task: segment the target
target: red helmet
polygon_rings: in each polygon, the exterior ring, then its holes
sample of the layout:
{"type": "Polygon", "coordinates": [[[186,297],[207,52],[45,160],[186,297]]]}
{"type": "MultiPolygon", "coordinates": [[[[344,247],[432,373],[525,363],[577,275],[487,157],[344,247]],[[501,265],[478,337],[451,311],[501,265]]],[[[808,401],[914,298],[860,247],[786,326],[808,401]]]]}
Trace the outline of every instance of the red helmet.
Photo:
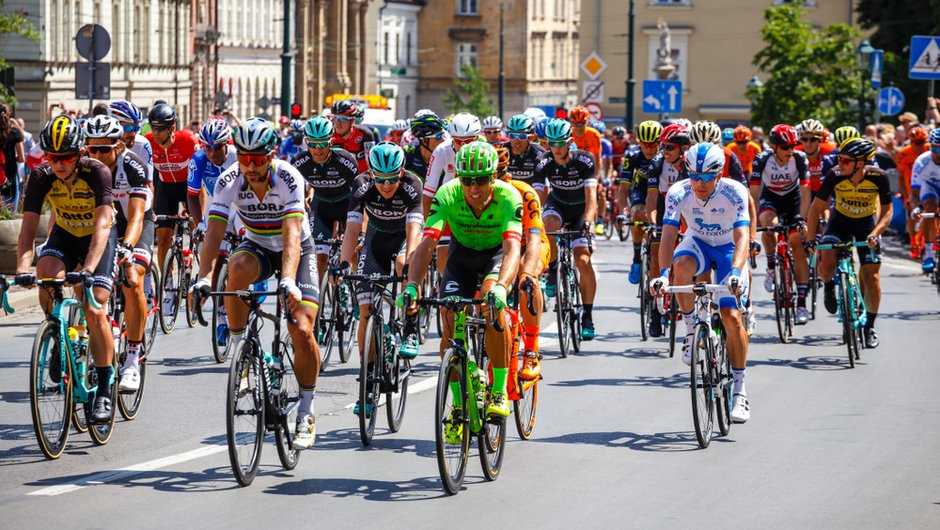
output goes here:
{"type": "Polygon", "coordinates": [[[786,124],[776,124],[771,130],[769,137],[770,144],[779,145],[794,146],[798,144],[798,135],[794,127],[786,124]]]}
{"type": "Polygon", "coordinates": [[[284,124],[286,124],[290,122],[290,119],[286,116],[281,116],[279,119],[279,123],[284,124]]]}
{"type": "Polygon", "coordinates": [[[678,145],[682,145],[686,146],[691,144],[691,142],[688,128],[684,125],[680,123],[675,123],[665,127],[660,135],[660,141],[665,143],[666,142],[678,145]]]}
{"type": "Polygon", "coordinates": [[[752,140],[752,134],[751,130],[747,127],[743,125],[738,125],[734,130],[733,134],[733,138],[735,142],[746,142],[752,140]]]}

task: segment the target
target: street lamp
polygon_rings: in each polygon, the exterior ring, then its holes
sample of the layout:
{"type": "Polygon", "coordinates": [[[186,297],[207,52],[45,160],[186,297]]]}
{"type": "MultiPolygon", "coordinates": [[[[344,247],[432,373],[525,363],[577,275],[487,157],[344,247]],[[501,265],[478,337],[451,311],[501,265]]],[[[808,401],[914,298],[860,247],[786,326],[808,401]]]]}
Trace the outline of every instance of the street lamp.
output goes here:
{"type": "Polygon", "coordinates": [[[870,74],[871,64],[871,56],[875,50],[868,41],[863,39],[856,50],[856,56],[860,73],[860,88],[858,106],[859,104],[859,131],[864,131],[865,125],[865,97],[864,97],[866,81],[870,74]]]}
{"type": "Polygon", "coordinates": [[[763,86],[765,84],[755,75],[750,78],[746,85],[746,89],[757,89],[763,86]]]}

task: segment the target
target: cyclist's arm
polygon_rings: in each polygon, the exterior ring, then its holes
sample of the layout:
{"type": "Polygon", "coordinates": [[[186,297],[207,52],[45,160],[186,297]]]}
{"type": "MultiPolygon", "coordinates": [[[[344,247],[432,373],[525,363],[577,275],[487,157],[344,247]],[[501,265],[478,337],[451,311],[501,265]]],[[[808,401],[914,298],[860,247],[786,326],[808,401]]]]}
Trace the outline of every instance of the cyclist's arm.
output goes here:
{"type": "MultiPolygon", "coordinates": [[[[360,213],[357,220],[350,215],[347,218],[345,232],[344,232],[342,245],[340,253],[340,263],[345,262],[352,263],[355,252],[358,245],[358,238],[363,226],[362,217],[360,213]]],[[[351,211],[350,214],[357,213],[351,211]]]]}
{"type": "Polygon", "coordinates": [[[801,214],[805,220],[809,214],[808,212],[810,203],[812,199],[810,191],[810,188],[808,184],[800,184],[801,206],[801,214]]]}
{"type": "Polygon", "coordinates": [[[755,204],[759,203],[759,200],[761,188],[761,184],[754,184],[752,179],[752,183],[749,187],[750,193],[752,200],[755,204]]]}
{"type": "Polygon", "coordinates": [[[136,245],[142,231],[142,223],[145,211],[145,207],[146,203],[144,198],[136,197],[132,196],[128,201],[127,224],[124,237],[124,243],[133,247],[136,245]]]}
{"type": "Polygon", "coordinates": [[[34,250],[33,245],[40,218],[39,214],[34,212],[26,211],[23,215],[22,222],[17,245],[18,251],[17,273],[25,273],[29,272],[33,259],[34,250]]]}
{"type": "Polygon", "coordinates": [[[656,222],[655,210],[658,202],[659,190],[657,186],[648,186],[647,191],[646,205],[647,221],[651,224],[656,222]]]}
{"type": "Polygon", "coordinates": [[[879,179],[879,194],[880,204],[878,220],[870,235],[876,237],[881,236],[888,226],[893,216],[893,204],[891,191],[887,176],[883,179],[879,179]]]}
{"type": "Polygon", "coordinates": [[[202,198],[200,194],[194,194],[190,192],[187,195],[187,207],[190,214],[198,222],[202,222],[204,218],[201,198],[202,198]]]}
{"type": "MultiPolygon", "coordinates": [[[[421,239],[408,262],[409,267],[408,274],[408,281],[419,284],[423,281],[431,260],[432,255],[437,245],[437,238],[426,235],[421,239]]],[[[422,293],[426,296],[430,293],[422,293]]]]}
{"type": "MultiPolygon", "coordinates": [[[[674,252],[676,244],[676,240],[679,229],[676,225],[664,223],[662,230],[659,247],[659,262],[661,269],[669,269],[672,264],[674,252]]],[[[655,271],[655,274],[662,275],[660,271],[655,271]]]]}
{"type": "Polygon", "coordinates": [[[300,261],[300,246],[302,229],[303,215],[289,215],[283,219],[282,226],[283,250],[282,254],[281,279],[296,279],[297,268],[300,261]]]}
{"type": "MultiPolygon", "coordinates": [[[[217,217],[210,216],[208,221],[204,240],[201,246],[199,264],[198,278],[205,278],[210,277],[211,273],[215,270],[215,263],[227,226],[227,221],[217,217]]],[[[220,285],[219,288],[225,288],[220,285]]]]}
{"type": "Polygon", "coordinates": [[[95,207],[95,227],[86,257],[83,270],[90,272],[95,270],[102,256],[107,245],[111,230],[112,219],[114,210],[111,204],[105,204],[95,207]]]}
{"type": "Polygon", "coordinates": [[[406,262],[409,261],[412,254],[420,243],[423,226],[423,220],[420,216],[420,212],[416,212],[419,218],[414,220],[410,215],[406,219],[406,225],[405,229],[406,251],[405,256],[406,262]]]}
{"type": "Polygon", "coordinates": [[[748,194],[748,207],[750,223],[749,228],[749,234],[751,240],[757,240],[757,225],[758,227],[756,204],[752,197],[748,194]]]}
{"type": "Polygon", "coordinates": [[[507,291],[511,290],[512,286],[519,271],[521,243],[519,239],[510,237],[503,240],[502,246],[503,248],[503,260],[501,265],[497,282],[505,287],[507,291]]]}
{"type": "Polygon", "coordinates": [[[742,270],[746,270],[747,261],[750,254],[750,238],[748,226],[738,226],[734,228],[732,233],[735,246],[732,258],[732,267],[742,270]]]}
{"type": "Polygon", "coordinates": [[[817,232],[819,220],[828,203],[828,194],[824,200],[818,195],[812,202],[807,219],[807,230],[808,238],[814,238],[817,232]]]}
{"type": "Polygon", "coordinates": [[[594,184],[595,185],[586,185],[584,189],[585,193],[585,210],[584,217],[585,221],[590,221],[592,222],[597,219],[597,197],[598,185],[594,184]]]}

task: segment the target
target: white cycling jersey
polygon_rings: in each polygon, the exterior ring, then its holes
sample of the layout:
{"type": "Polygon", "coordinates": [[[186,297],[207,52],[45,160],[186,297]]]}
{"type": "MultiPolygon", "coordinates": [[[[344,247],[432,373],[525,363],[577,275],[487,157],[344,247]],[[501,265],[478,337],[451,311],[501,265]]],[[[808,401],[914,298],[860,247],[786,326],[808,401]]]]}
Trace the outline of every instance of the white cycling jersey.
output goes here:
{"type": "Polygon", "coordinates": [[[453,179],[455,176],[454,165],[455,153],[452,139],[447,139],[440,144],[435,148],[429,161],[429,166],[424,186],[423,194],[429,197],[433,197],[439,187],[453,179]]]}
{"type": "Polygon", "coordinates": [[[149,141],[142,134],[136,133],[133,145],[127,146],[128,149],[139,157],[144,164],[147,171],[148,180],[152,182],[154,173],[152,148],[149,141]]]}
{"type": "Polygon", "coordinates": [[[920,191],[921,200],[927,191],[931,195],[935,195],[940,192],[940,165],[933,162],[931,152],[928,150],[917,157],[912,167],[912,171],[911,188],[919,190],[923,188],[930,188],[920,191]]]}
{"type": "Polygon", "coordinates": [[[301,241],[307,241],[311,236],[305,208],[304,196],[305,182],[299,172],[288,163],[277,160],[272,162],[269,172],[269,188],[262,200],[258,198],[236,164],[221,174],[216,183],[212,204],[209,211],[209,219],[228,223],[230,217],[235,213],[247,229],[246,238],[264,248],[276,252],[283,251],[282,224],[285,218],[301,217],[301,241]]]}
{"type": "Polygon", "coordinates": [[[748,227],[750,223],[748,208],[748,191],[742,184],[730,179],[723,178],[718,181],[715,192],[704,201],[697,198],[692,189],[692,180],[683,180],[670,187],[666,196],[666,208],[663,224],[679,227],[681,217],[685,218],[687,226],[686,237],[692,236],[706,244],[716,246],[734,243],[733,230],[739,227],[748,227]]]}

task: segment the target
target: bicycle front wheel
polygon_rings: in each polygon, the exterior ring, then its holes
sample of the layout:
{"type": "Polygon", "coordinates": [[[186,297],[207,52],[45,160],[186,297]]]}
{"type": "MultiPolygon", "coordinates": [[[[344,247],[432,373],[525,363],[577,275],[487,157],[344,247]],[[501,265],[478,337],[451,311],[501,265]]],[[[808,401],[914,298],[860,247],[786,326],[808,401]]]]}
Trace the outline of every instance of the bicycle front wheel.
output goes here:
{"type": "Polygon", "coordinates": [[[558,340],[560,353],[562,358],[567,358],[569,351],[569,342],[572,338],[570,335],[570,317],[572,312],[569,310],[570,298],[567,288],[567,268],[563,260],[559,259],[557,263],[556,272],[556,291],[555,295],[556,301],[555,306],[557,325],[558,340]]]}
{"type": "MultiPolygon", "coordinates": [[[[139,411],[144,392],[147,368],[146,358],[141,358],[138,363],[139,379],[139,386],[138,390],[131,392],[118,392],[112,395],[117,396],[117,405],[122,417],[128,421],[135,419],[139,411]]],[[[123,367],[126,360],[126,352],[121,349],[119,367],[123,367]]],[[[118,380],[120,380],[120,373],[118,373],[118,380]]]]}
{"type": "Polygon", "coordinates": [[[437,464],[444,489],[450,496],[458,493],[465,477],[469,452],[469,426],[465,413],[468,396],[465,362],[454,352],[453,348],[449,348],[442,359],[437,386],[435,408],[435,436],[437,464]],[[451,385],[456,388],[452,392],[451,385]],[[455,403],[455,393],[458,399],[455,403]]]}
{"type": "Polygon", "coordinates": [[[325,370],[330,358],[335,340],[335,325],[337,321],[338,309],[335,288],[328,282],[328,275],[324,275],[320,291],[321,295],[320,304],[317,316],[317,338],[320,348],[321,355],[320,370],[321,373],[325,370]]]}
{"type": "Polygon", "coordinates": [[[580,352],[582,338],[581,334],[582,330],[582,323],[581,318],[583,309],[578,270],[576,266],[571,268],[569,275],[569,284],[570,316],[569,323],[571,335],[571,343],[575,353],[580,352]]]}
{"type": "Polygon", "coordinates": [[[855,316],[852,308],[853,302],[848,279],[846,274],[840,274],[839,291],[840,308],[842,320],[844,337],[850,365],[850,368],[854,368],[856,359],[858,354],[858,330],[855,325],[855,316]]]}
{"type": "Polygon", "coordinates": [[[723,332],[716,346],[718,350],[716,353],[716,367],[712,368],[715,375],[715,407],[717,411],[717,415],[719,430],[722,436],[726,436],[730,433],[731,423],[730,414],[732,406],[732,400],[733,380],[731,370],[730,359],[727,352],[726,343],[726,337],[723,332]]]}
{"type": "Polygon", "coordinates": [[[670,295],[668,306],[664,306],[666,313],[665,317],[668,322],[669,330],[669,356],[670,358],[674,357],[676,346],[676,333],[679,317],[678,302],[674,296],[670,295]]]}
{"type": "Polygon", "coordinates": [[[522,440],[526,440],[530,439],[534,430],[537,416],[538,404],[538,389],[540,377],[530,381],[517,378],[516,385],[519,390],[519,400],[515,402],[513,406],[514,418],[518,434],[522,440]]]}
{"type": "Polygon", "coordinates": [[[285,470],[293,470],[299,461],[300,451],[293,449],[292,442],[298,412],[300,397],[300,391],[294,369],[294,356],[292,344],[289,337],[282,337],[281,346],[281,363],[284,369],[280,377],[280,389],[278,394],[275,398],[279,415],[279,424],[275,431],[276,445],[279,459],[285,470]]]}
{"type": "Polygon", "coordinates": [[[641,259],[640,274],[640,278],[638,282],[638,296],[640,299],[640,306],[639,310],[641,327],[640,328],[641,340],[645,342],[648,338],[648,328],[651,317],[652,309],[652,304],[655,303],[647,288],[649,262],[645,250],[644,251],[641,259]]]}
{"type": "MultiPolygon", "coordinates": [[[[108,442],[113,432],[113,428],[115,420],[114,407],[114,401],[120,401],[117,388],[117,375],[116,371],[117,367],[116,363],[111,366],[111,380],[106,383],[111,386],[112,413],[108,421],[101,423],[95,423],[89,420],[89,433],[93,441],[97,445],[103,445],[108,442]]],[[[90,392],[89,396],[92,401],[88,401],[89,409],[85,411],[90,419],[90,406],[96,396],[99,385],[96,368],[89,361],[87,371],[87,387],[90,392]]]]}
{"type": "Polygon", "coordinates": [[[782,270],[782,264],[778,264],[771,272],[773,276],[774,291],[772,295],[774,303],[776,320],[778,331],[778,336],[781,343],[786,344],[788,340],[786,328],[786,306],[787,302],[784,290],[784,282],[782,270]]]}
{"type": "Polygon", "coordinates": [[[690,369],[692,410],[696,437],[700,448],[708,448],[713,430],[713,402],[714,396],[709,366],[710,350],[708,325],[699,322],[695,329],[692,345],[692,356],[690,369]]]}
{"type": "Polygon", "coordinates": [[[189,288],[195,281],[194,276],[198,273],[199,267],[199,259],[198,254],[193,253],[191,257],[191,263],[187,266],[183,267],[181,275],[181,296],[185,301],[185,307],[186,319],[188,327],[194,328],[198,322],[197,317],[197,313],[193,305],[194,301],[188,295],[189,288]]]}
{"type": "Polygon", "coordinates": [[[366,323],[366,334],[364,340],[363,356],[361,360],[359,383],[359,425],[361,442],[366,446],[370,445],[374,434],[380,392],[381,374],[380,363],[384,362],[383,339],[381,325],[376,318],[370,316],[366,323]],[[371,351],[373,356],[373,362],[369,363],[368,358],[371,351]]]}
{"type": "Polygon", "coordinates": [[[342,303],[337,304],[338,309],[337,313],[337,328],[338,352],[341,363],[347,363],[351,356],[353,350],[354,340],[357,334],[358,321],[354,311],[354,304],[356,304],[355,290],[350,282],[347,281],[337,288],[343,290],[340,299],[342,303]]]}
{"type": "Polygon", "coordinates": [[[227,445],[232,469],[238,483],[243,486],[249,486],[257,473],[265,431],[264,376],[258,344],[252,339],[244,339],[237,345],[230,370],[227,391],[226,424],[227,445]]]}
{"type": "Polygon", "coordinates": [[[73,412],[72,392],[73,376],[71,363],[67,355],[62,355],[59,323],[51,320],[46,320],[41,323],[35,337],[31,355],[30,372],[30,398],[33,426],[41,450],[48,459],[56,459],[63,453],[69,434],[69,424],[73,412]]]}
{"type": "Polygon", "coordinates": [[[172,250],[167,254],[162,272],[163,274],[161,290],[163,297],[160,303],[160,314],[161,328],[165,334],[170,334],[173,330],[176,324],[180,303],[181,291],[180,293],[181,273],[182,265],[176,252],[172,250]]]}
{"type": "Polygon", "coordinates": [[[818,275],[818,262],[816,254],[813,254],[810,259],[809,276],[809,294],[811,303],[810,314],[810,319],[815,321],[816,315],[818,290],[821,281],[818,275]]]}
{"type": "Polygon", "coordinates": [[[784,299],[786,303],[785,307],[786,321],[786,331],[788,339],[793,336],[795,321],[795,317],[797,296],[792,258],[788,255],[785,259],[782,281],[783,285],[784,299]]]}
{"type": "MultiPolygon", "coordinates": [[[[478,442],[478,447],[484,478],[488,481],[493,481],[498,478],[505,453],[506,425],[506,419],[502,417],[484,417],[482,427],[477,434],[478,442]]],[[[485,373],[492,374],[492,370],[489,369],[489,360],[487,356],[483,355],[479,364],[480,369],[485,373]]],[[[489,404],[490,389],[492,385],[490,381],[486,386],[484,394],[485,398],[484,407],[480,412],[484,412],[489,404]]],[[[484,340],[484,352],[485,350],[485,338],[484,340]]]]}
{"type": "Polygon", "coordinates": [[[159,307],[161,298],[160,291],[159,273],[155,264],[152,264],[149,272],[145,279],[146,314],[145,325],[143,350],[144,356],[148,356],[152,351],[157,331],[160,327],[159,307]]]}
{"type": "MultiPolygon", "coordinates": [[[[219,336],[219,326],[223,325],[227,327],[227,318],[224,306],[224,300],[220,297],[212,297],[210,340],[212,344],[213,355],[217,363],[224,363],[228,356],[233,346],[233,339],[229,333],[225,333],[221,345],[218,340],[219,336]]],[[[217,284],[218,290],[224,290],[227,282],[227,263],[224,263],[220,268],[217,284]]]]}

